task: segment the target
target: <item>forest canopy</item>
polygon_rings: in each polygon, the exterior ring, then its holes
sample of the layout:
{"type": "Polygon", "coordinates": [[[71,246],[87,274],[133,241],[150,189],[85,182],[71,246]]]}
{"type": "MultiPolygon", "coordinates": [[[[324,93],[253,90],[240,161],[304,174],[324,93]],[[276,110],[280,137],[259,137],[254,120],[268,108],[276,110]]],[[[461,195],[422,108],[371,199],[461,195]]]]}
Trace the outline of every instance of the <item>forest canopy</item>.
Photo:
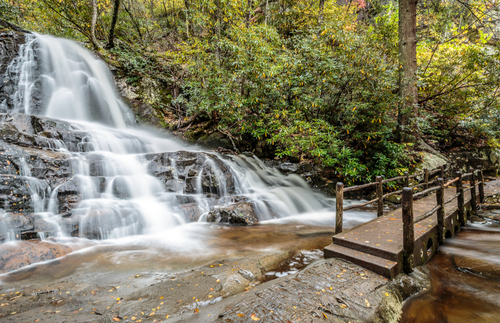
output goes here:
{"type": "MultiPolygon", "coordinates": [[[[350,182],[382,175],[389,177],[400,175],[412,166],[415,151],[423,148],[440,151],[478,147],[496,147],[500,134],[499,67],[499,3],[495,0],[430,0],[417,2],[417,67],[415,84],[418,89],[417,115],[411,115],[411,125],[417,129],[416,138],[402,140],[397,131],[401,103],[400,88],[401,80],[398,38],[398,3],[393,1],[255,0],[116,0],[112,1],[94,0],[0,0],[1,18],[33,31],[76,40],[95,50],[111,64],[116,66],[131,85],[146,77],[161,85],[165,95],[148,99],[148,103],[160,112],[171,129],[181,130],[198,122],[208,122],[212,130],[229,137],[236,149],[244,151],[248,144],[263,143],[278,157],[312,161],[334,169],[337,175],[350,182]]],[[[185,137],[196,135],[185,129],[185,137]]]]}

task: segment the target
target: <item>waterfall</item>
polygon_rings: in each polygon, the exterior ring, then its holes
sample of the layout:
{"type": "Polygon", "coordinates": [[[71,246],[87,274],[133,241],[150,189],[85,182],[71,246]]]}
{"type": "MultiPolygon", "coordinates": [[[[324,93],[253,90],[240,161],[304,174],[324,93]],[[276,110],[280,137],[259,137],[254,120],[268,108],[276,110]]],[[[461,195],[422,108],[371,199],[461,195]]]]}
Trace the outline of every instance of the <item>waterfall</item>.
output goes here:
{"type": "Polygon", "coordinates": [[[28,163],[21,159],[23,175],[31,181],[31,199],[36,213],[42,214],[42,219],[57,227],[57,235],[72,235],[96,239],[113,239],[136,235],[155,235],[188,223],[206,221],[209,210],[243,202],[251,204],[259,220],[263,221],[332,210],[332,200],[312,191],[303,179],[296,175],[287,176],[267,166],[256,157],[240,156],[223,156],[194,149],[171,138],[162,138],[136,126],[132,111],[125,105],[116,91],[112,76],[105,63],[73,41],[36,34],[26,36],[26,43],[20,47],[19,55],[8,68],[10,74],[18,76],[18,86],[10,106],[3,103],[3,110],[66,120],[71,123],[70,130],[85,133],[76,150],[70,150],[63,141],[55,140],[47,149],[64,154],[71,160],[72,178],[53,187],[44,187],[32,177],[28,163]],[[70,219],[57,198],[69,195],[70,219]]]}

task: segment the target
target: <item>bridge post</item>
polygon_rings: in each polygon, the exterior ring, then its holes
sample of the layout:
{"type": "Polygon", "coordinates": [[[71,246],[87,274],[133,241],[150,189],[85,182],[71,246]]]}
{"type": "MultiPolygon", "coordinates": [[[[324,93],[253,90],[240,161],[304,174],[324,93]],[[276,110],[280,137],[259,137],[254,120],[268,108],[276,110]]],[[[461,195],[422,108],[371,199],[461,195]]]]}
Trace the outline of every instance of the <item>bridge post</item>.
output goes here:
{"type": "Polygon", "coordinates": [[[404,271],[408,274],[412,272],[414,263],[413,259],[414,245],[414,235],[413,202],[413,192],[412,188],[404,187],[402,195],[402,209],[403,231],[403,263],[404,271]]]}
{"type": "Polygon", "coordinates": [[[429,172],[427,168],[425,168],[424,171],[424,184],[425,182],[424,188],[425,190],[428,189],[428,180],[429,172]]]}
{"type": "Polygon", "coordinates": [[[476,214],[477,206],[477,200],[476,189],[475,187],[476,183],[475,168],[474,170],[471,166],[470,169],[470,171],[472,174],[471,173],[470,186],[473,188],[470,190],[471,194],[471,206],[472,214],[476,214]]]}
{"type": "Polygon", "coordinates": [[[479,165],[478,168],[478,175],[479,187],[480,203],[484,203],[485,196],[484,195],[484,180],[483,171],[481,165],[479,165]]]}
{"type": "Polygon", "coordinates": [[[437,203],[440,207],[437,212],[437,220],[438,240],[439,244],[445,243],[444,242],[444,237],[445,239],[444,230],[445,229],[444,222],[445,218],[444,199],[444,179],[442,178],[438,178],[438,186],[440,186],[436,193],[437,203]]]}
{"type": "Polygon", "coordinates": [[[441,178],[445,179],[445,169],[443,165],[441,166],[440,167],[440,178],[441,178]]]}
{"type": "Polygon", "coordinates": [[[383,189],[382,176],[377,176],[376,179],[378,183],[377,188],[378,205],[377,206],[377,217],[379,217],[383,215],[383,189]]]}
{"type": "Polygon", "coordinates": [[[404,187],[409,187],[409,174],[410,173],[406,172],[403,174],[407,177],[405,177],[405,182],[404,187]]]}
{"type": "Polygon", "coordinates": [[[457,171],[456,174],[459,179],[458,180],[456,184],[456,193],[461,195],[457,196],[458,212],[459,218],[463,225],[464,225],[467,221],[464,210],[464,197],[463,180],[461,171],[457,171]]]}
{"type": "Polygon", "coordinates": [[[342,232],[343,226],[343,196],[344,184],[340,182],[338,182],[336,186],[336,219],[335,230],[335,234],[338,234],[342,232]]]}

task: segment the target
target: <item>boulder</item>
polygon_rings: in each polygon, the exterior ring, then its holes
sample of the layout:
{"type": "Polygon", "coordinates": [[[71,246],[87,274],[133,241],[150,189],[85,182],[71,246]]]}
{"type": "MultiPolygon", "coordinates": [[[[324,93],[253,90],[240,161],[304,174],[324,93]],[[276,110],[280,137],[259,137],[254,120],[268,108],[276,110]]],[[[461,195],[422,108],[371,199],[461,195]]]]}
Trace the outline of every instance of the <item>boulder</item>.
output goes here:
{"type": "Polygon", "coordinates": [[[275,146],[269,144],[264,140],[259,140],[256,144],[254,152],[257,157],[262,158],[270,158],[270,159],[274,158],[275,154],[275,146]]]}
{"type": "Polygon", "coordinates": [[[213,148],[218,148],[220,147],[228,149],[233,149],[233,146],[230,140],[223,134],[219,132],[215,132],[211,134],[205,139],[203,140],[198,140],[198,143],[210,149],[213,148]]]}
{"type": "Polygon", "coordinates": [[[188,221],[193,222],[197,222],[200,217],[202,214],[202,210],[198,207],[196,203],[191,203],[189,204],[183,204],[179,206],[179,208],[182,212],[184,214],[184,218],[188,221]]]}
{"type": "Polygon", "coordinates": [[[71,247],[47,241],[23,241],[21,242],[2,244],[0,246],[0,273],[8,272],[34,263],[54,259],[65,255],[72,251],[71,247]]]}
{"type": "Polygon", "coordinates": [[[421,153],[422,162],[416,167],[415,172],[415,173],[419,173],[421,172],[426,168],[430,171],[438,168],[442,166],[446,166],[448,162],[448,160],[444,159],[443,156],[440,156],[426,152],[421,152],[420,155],[421,153]]]}
{"type": "Polygon", "coordinates": [[[252,204],[247,202],[240,203],[226,206],[217,207],[210,211],[207,217],[207,222],[218,223],[224,223],[245,225],[257,223],[258,219],[256,215],[252,204]]]}
{"type": "Polygon", "coordinates": [[[401,204],[402,197],[400,196],[402,195],[392,195],[390,196],[385,199],[384,200],[391,203],[396,204],[401,204]]]}

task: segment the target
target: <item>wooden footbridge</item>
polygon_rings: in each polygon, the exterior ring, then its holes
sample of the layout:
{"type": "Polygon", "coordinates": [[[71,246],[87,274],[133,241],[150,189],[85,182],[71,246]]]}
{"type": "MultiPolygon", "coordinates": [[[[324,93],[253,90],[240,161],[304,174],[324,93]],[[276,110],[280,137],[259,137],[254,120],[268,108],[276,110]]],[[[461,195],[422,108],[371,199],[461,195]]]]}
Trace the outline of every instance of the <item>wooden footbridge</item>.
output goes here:
{"type": "Polygon", "coordinates": [[[335,257],[345,259],[391,279],[402,272],[410,273],[415,266],[424,265],[436,252],[445,239],[453,237],[476,211],[479,203],[483,203],[485,196],[500,193],[500,180],[485,182],[482,169],[470,169],[469,173],[456,172],[454,178],[445,183],[445,169],[441,168],[431,172],[427,170],[418,174],[402,176],[385,180],[380,177],[373,183],[344,188],[343,183],[337,183],[336,229],[332,244],[324,248],[325,259],[335,257]],[[347,231],[342,230],[343,212],[377,202],[377,218],[347,231]],[[369,187],[377,187],[377,198],[368,202],[356,205],[343,206],[343,193],[369,187]],[[402,207],[383,215],[383,200],[389,196],[402,194],[402,207]],[[383,194],[384,183],[404,180],[404,188],[399,191],[383,194]],[[439,178],[429,182],[434,176],[439,178]],[[422,183],[418,183],[417,179],[421,179],[422,183]],[[411,181],[416,183],[411,186],[411,181]]]}

